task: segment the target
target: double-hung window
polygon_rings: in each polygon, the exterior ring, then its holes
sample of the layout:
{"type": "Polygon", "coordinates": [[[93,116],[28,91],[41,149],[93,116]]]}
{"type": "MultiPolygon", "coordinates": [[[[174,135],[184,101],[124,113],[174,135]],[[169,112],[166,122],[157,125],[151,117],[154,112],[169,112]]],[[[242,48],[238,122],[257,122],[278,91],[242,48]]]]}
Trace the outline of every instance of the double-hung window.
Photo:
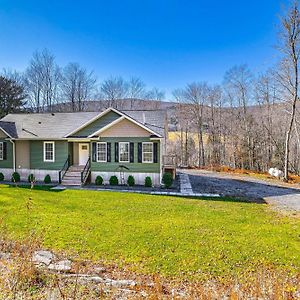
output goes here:
{"type": "Polygon", "coordinates": [[[119,162],[129,162],[129,142],[119,142],[119,162]]]}
{"type": "Polygon", "coordinates": [[[3,142],[0,142],[0,160],[3,160],[4,158],[4,147],[3,142]]]}
{"type": "Polygon", "coordinates": [[[144,142],[142,145],[142,162],[145,163],[153,163],[153,143],[151,142],[144,142]]]}
{"type": "Polygon", "coordinates": [[[105,142],[98,142],[97,145],[97,162],[107,162],[107,143],[105,142]]]}
{"type": "Polygon", "coordinates": [[[54,162],[55,160],[55,143],[53,142],[44,142],[44,150],[43,148],[44,156],[44,162],[54,162]]]}

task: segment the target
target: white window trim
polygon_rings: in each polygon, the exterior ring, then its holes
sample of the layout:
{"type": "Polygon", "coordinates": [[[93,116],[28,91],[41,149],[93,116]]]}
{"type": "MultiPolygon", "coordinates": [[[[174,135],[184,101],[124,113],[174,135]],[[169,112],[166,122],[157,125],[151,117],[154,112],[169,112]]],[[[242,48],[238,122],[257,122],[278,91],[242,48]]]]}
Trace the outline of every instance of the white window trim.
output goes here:
{"type": "Polygon", "coordinates": [[[0,152],[0,160],[3,161],[4,159],[3,160],[4,152],[4,143],[2,142],[0,142],[0,145],[2,145],[1,149],[3,150],[1,151],[0,152]]]}
{"type": "Polygon", "coordinates": [[[44,141],[43,146],[43,154],[44,162],[55,162],[55,142],[53,141],[44,141]],[[46,144],[52,144],[53,146],[53,159],[51,160],[46,159],[46,144]]]}
{"type": "Polygon", "coordinates": [[[107,142],[97,142],[96,155],[96,161],[99,162],[107,162],[107,142]],[[105,144],[105,160],[99,160],[98,157],[98,145],[99,145],[101,144],[105,144]]]}
{"type": "MultiPolygon", "coordinates": [[[[154,151],[154,149],[153,142],[143,142],[142,145],[142,163],[153,163],[154,151]],[[145,161],[144,158],[144,149],[143,151],[144,144],[151,144],[152,146],[152,156],[151,161],[145,161]]],[[[148,151],[147,153],[149,153],[148,151]]]]}
{"type": "Polygon", "coordinates": [[[119,162],[125,163],[129,163],[130,161],[130,143],[128,142],[121,142],[117,143],[119,144],[119,162]],[[128,160],[126,161],[122,161],[121,158],[120,144],[128,144],[128,160]]]}

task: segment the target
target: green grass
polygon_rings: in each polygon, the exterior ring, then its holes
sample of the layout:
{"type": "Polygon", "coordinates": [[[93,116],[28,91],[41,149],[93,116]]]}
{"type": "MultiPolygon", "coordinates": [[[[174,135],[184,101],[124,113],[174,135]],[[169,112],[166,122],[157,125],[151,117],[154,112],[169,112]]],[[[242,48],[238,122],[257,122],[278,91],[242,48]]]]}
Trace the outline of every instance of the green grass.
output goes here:
{"type": "Polygon", "coordinates": [[[280,217],[270,210],[266,205],[227,201],[199,200],[162,196],[141,195],[126,193],[86,191],[68,191],[54,192],[41,189],[34,190],[0,185],[0,215],[9,233],[15,238],[24,238],[33,230],[42,235],[44,246],[52,249],[78,253],[84,258],[99,259],[109,263],[124,264],[136,272],[149,273],[158,273],[167,276],[203,278],[207,276],[230,277],[242,274],[246,271],[256,270],[258,265],[289,270],[298,273],[300,269],[300,220],[295,218],[280,217]]]}

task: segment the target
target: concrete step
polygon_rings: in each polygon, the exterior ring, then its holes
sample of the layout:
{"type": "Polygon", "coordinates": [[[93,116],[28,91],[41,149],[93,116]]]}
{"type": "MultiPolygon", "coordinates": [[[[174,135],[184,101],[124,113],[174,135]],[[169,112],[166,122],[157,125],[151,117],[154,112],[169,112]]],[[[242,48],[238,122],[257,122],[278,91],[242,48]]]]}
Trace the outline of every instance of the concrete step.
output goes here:
{"type": "Polygon", "coordinates": [[[64,185],[80,186],[81,186],[81,181],[75,181],[67,180],[63,180],[61,184],[64,185]]]}
{"type": "Polygon", "coordinates": [[[78,178],[76,177],[81,177],[81,173],[68,172],[64,175],[64,179],[66,177],[71,177],[74,178],[72,177],[78,178]]]}

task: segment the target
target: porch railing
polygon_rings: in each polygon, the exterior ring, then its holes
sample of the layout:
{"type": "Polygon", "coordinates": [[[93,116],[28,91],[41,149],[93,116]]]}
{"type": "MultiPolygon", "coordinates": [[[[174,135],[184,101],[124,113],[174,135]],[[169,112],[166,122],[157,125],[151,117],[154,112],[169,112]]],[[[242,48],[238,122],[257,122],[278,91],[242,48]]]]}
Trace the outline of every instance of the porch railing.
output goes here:
{"type": "Polygon", "coordinates": [[[90,157],[89,157],[85,166],[82,172],[81,173],[81,183],[83,186],[86,182],[90,174],[91,166],[90,161],[90,157]]]}
{"type": "Polygon", "coordinates": [[[68,157],[62,168],[59,172],[59,183],[61,183],[63,178],[67,171],[70,165],[70,156],[68,156],[68,157]]]}

